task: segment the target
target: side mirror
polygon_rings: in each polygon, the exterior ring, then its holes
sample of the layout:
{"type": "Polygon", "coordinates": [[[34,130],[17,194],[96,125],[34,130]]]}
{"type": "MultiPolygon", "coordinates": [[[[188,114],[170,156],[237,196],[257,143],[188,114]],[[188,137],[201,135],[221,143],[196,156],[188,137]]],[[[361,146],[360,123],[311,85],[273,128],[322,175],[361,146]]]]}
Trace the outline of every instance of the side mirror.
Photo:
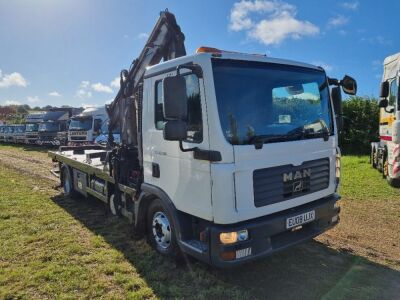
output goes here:
{"type": "Polygon", "coordinates": [[[331,90],[331,96],[333,104],[335,114],[336,122],[339,131],[341,131],[343,129],[343,125],[342,106],[342,96],[341,92],[340,87],[333,87],[331,90]]]}
{"type": "Polygon", "coordinates": [[[357,91],[357,84],[356,80],[351,77],[347,75],[345,75],[343,79],[340,82],[341,87],[342,85],[343,92],[349,95],[356,95],[357,91]]]}
{"type": "Polygon", "coordinates": [[[164,118],[167,120],[186,120],[188,112],[187,105],[186,82],[184,78],[180,76],[173,76],[171,77],[167,77],[163,79],[163,85],[164,107],[164,118]]]}
{"type": "Polygon", "coordinates": [[[187,137],[187,123],[183,121],[179,120],[170,120],[165,123],[163,131],[163,136],[165,140],[170,141],[182,141],[186,139],[187,137]]]}
{"type": "Polygon", "coordinates": [[[387,107],[389,103],[387,99],[385,98],[383,98],[379,100],[378,106],[381,108],[385,108],[387,107]]]}
{"type": "MultiPolygon", "coordinates": [[[[383,98],[387,98],[389,95],[389,82],[387,81],[385,81],[381,83],[380,92],[380,97],[383,98]]],[[[385,108],[387,106],[386,104],[385,108]]]]}

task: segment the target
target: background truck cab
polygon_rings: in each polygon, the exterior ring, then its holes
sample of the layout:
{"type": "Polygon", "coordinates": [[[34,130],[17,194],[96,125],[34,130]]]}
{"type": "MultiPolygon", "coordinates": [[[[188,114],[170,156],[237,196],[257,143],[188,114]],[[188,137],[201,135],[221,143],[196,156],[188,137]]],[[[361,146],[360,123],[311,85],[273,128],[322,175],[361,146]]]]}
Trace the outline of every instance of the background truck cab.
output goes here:
{"type": "Polygon", "coordinates": [[[87,108],[82,112],[80,114],[76,115],[71,118],[68,130],[68,143],[72,145],[73,144],[88,144],[93,143],[96,137],[101,133],[101,129],[104,123],[107,123],[108,117],[104,107],[99,108],[87,108]]]}
{"type": "Polygon", "coordinates": [[[383,63],[384,71],[381,86],[379,108],[380,106],[379,127],[379,142],[371,143],[371,162],[373,167],[378,169],[383,173],[383,177],[386,178],[389,184],[395,187],[400,187],[400,119],[399,86],[400,58],[400,52],[386,58],[383,63]]]}

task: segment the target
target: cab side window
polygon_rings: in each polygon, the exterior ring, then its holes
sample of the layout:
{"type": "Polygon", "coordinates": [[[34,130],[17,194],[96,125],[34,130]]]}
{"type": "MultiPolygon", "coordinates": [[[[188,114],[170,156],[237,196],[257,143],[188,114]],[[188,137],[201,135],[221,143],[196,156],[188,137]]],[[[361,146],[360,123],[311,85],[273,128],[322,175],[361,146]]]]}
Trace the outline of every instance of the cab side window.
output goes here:
{"type": "MultiPolygon", "coordinates": [[[[188,126],[188,136],[186,140],[187,142],[200,143],[203,138],[202,118],[201,101],[200,90],[198,77],[194,74],[184,75],[186,82],[186,90],[188,101],[188,116],[187,120],[188,126]]],[[[156,129],[161,130],[164,128],[165,121],[163,113],[163,106],[164,104],[162,92],[163,92],[162,85],[162,81],[157,81],[155,85],[155,123],[156,129]]]]}
{"type": "Polygon", "coordinates": [[[391,106],[395,106],[397,102],[398,98],[398,87],[397,80],[395,79],[390,83],[390,87],[389,104],[391,106]]]}

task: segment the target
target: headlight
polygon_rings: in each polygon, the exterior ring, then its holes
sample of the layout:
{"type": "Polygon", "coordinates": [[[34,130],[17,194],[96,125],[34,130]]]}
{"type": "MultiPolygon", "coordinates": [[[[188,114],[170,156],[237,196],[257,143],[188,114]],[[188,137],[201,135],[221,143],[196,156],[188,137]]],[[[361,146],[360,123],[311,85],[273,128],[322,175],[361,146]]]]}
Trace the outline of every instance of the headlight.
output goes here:
{"type": "Polygon", "coordinates": [[[243,229],[245,230],[242,230],[234,232],[230,232],[220,233],[220,242],[223,244],[230,244],[238,242],[247,240],[248,238],[248,233],[247,229],[243,229]]]}

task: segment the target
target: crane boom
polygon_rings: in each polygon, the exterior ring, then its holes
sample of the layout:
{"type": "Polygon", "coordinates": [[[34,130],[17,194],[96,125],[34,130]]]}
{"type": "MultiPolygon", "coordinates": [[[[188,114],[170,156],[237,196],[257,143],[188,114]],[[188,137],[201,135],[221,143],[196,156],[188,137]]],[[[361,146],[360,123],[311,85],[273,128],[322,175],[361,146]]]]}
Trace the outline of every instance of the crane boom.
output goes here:
{"type": "Polygon", "coordinates": [[[166,10],[162,12],[145,45],[138,58],[133,61],[129,70],[122,70],[120,74],[120,88],[113,102],[106,107],[110,118],[109,133],[118,128],[121,130],[121,143],[129,148],[137,146],[140,141],[138,137],[138,126],[140,126],[140,119],[138,117],[138,109],[141,104],[141,88],[144,74],[147,67],[157,64],[163,60],[165,61],[182,56],[186,55],[184,43],[185,37],[176,21],[175,16],[166,10]]]}

